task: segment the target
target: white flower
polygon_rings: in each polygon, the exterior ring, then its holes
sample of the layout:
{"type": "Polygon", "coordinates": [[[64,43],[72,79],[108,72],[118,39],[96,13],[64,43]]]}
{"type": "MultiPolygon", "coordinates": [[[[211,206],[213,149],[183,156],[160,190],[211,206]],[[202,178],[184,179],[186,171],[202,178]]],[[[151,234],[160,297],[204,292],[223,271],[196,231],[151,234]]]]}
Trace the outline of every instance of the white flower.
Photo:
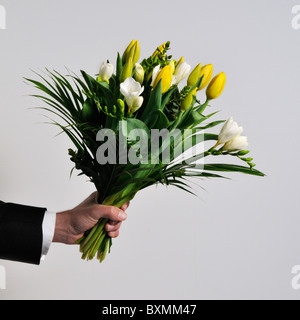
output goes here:
{"type": "Polygon", "coordinates": [[[103,62],[100,68],[99,73],[99,78],[103,81],[108,81],[112,76],[114,71],[114,67],[113,65],[109,63],[103,62]]]}
{"type": "Polygon", "coordinates": [[[133,102],[133,104],[131,108],[131,112],[134,113],[142,106],[144,99],[144,98],[140,96],[136,98],[133,102]]]}
{"type": "Polygon", "coordinates": [[[221,130],[221,131],[218,138],[218,145],[223,144],[235,138],[240,136],[243,131],[243,128],[239,126],[237,122],[234,121],[232,117],[230,117],[226,122],[221,130]]]}
{"type": "Polygon", "coordinates": [[[227,151],[233,151],[245,149],[249,144],[248,143],[248,138],[245,136],[241,136],[242,132],[243,132],[243,128],[238,125],[231,116],[225,123],[219,135],[217,144],[216,144],[214,148],[218,146],[219,145],[224,144],[223,148],[220,150],[227,151]]]}
{"type": "Polygon", "coordinates": [[[153,70],[152,77],[151,87],[153,87],[154,84],[157,77],[161,70],[160,69],[160,65],[156,66],[153,70]]]}
{"type": "Polygon", "coordinates": [[[125,98],[127,104],[131,110],[132,113],[136,111],[142,106],[143,101],[143,97],[140,97],[144,90],[144,87],[141,87],[141,84],[133,79],[134,78],[130,77],[125,80],[125,82],[121,83],[120,87],[120,91],[123,95],[125,98]]]}
{"type": "Polygon", "coordinates": [[[230,151],[233,151],[242,150],[248,147],[249,143],[248,142],[248,138],[245,136],[238,136],[225,143],[224,148],[223,146],[222,150],[230,151]]]}
{"type": "Polygon", "coordinates": [[[137,63],[135,65],[135,69],[134,76],[135,80],[139,82],[141,84],[143,83],[144,79],[145,72],[141,64],[137,63]]]}
{"type": "Polygon", "coordinates": [[[187,63],[183,61],[184,62],[179,63],[175,70],[173,78],[173,80],[172,84],[176,84],[176,85],[180,82],[187,77],[191,69],[191,66],[187,63]]]}

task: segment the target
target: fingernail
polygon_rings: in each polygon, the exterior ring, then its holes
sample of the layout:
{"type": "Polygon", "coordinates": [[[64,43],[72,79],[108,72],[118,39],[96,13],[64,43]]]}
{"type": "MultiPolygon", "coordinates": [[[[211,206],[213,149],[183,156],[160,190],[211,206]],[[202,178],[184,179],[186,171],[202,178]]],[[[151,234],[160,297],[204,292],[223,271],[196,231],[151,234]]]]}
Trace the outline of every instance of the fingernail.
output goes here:
{"type": "Polygon", "coordinates": [[[121,211],[120,211],[119,215],[119,219],[121,220],[125,220],[127,218],[127,214],[125,212],[121,211]]]}
{"type": "Polygon", "coordinates": [[[106,227],[107,232],[108,231],[110,231],[115,227],[113,225],[109,225],[109,223],[106,227]]]}

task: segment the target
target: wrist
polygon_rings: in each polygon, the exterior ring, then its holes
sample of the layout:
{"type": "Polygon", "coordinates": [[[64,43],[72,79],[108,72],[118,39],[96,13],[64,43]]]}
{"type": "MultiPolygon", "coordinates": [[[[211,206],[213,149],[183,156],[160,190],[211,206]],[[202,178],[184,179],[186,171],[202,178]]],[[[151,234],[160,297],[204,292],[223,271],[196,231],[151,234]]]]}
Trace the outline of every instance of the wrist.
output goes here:
{"type": "Polygon", "coordinates": [[[70,223],[70,216],[69,211],[66,211],[62,212],[58,212],[56,215],[56,219],[55,230],[53,240],[56,243],[71,244],[75,242],[75,239],[72,243],[71,234],[69,229],[70,223]]]}

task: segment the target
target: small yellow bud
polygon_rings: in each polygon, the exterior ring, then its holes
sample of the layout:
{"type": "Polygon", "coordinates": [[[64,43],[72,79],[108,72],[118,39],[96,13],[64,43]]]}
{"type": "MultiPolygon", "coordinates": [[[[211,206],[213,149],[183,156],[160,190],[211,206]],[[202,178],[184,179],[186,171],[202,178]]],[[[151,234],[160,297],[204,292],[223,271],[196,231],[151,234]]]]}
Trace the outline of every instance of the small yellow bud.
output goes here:
{"type": "Polygon", "coordinates": [[[122,57],[122,61],[123,65],[126,63],[129,53],[133,46],[135,45],[136,41],[134,40],[132,40],[130,44],[128,46],[124,52],[122,57]]]}
{"type": "Polygon", "coordinates": [[[154,89],[158,84],[161,79],[162,93],[163,93],[167,92],[169,89],[171,85],[173,77],[173,73],[172,68],[170,65],[167,65],[160,71],[156,78],[154,82],[153,87],[154,89]]]}
{"type": "Polygon", "coordinates": [[[209,83],[212,77],[213,73],[213,66],[210,64],[203,66],[201,70],[200,77],[201,78],[203,76],[200,87],[199,86],[199,91],[205,88],[209,83]]]}
{"type": "Polygon", "coordinates": [[[132,76],[133,68],[132,58],[130,57],[127,61],[123,68],[121,72],[120,79],[121,84],[123,82],[128,78],[132,76]]]}
{"type": "Polygon", "coordinates": [[[190,92],[182,102],[181,105],[181,111],[186,111],[191,105],[195,96],[196,96],[198,89],[199,88],[196,88],[191,91],[190,92]]]}
{"type": "Polygon", "coordinates": [[[165,50],[166,44],[165,42],[164,44],[163,44],[155,50],[155,51],[152,56],[152,58],[154,58],[158,56],[160,52],[162,55],[164,48],[165,50]]]}
{"type": "Polygon", "coordinates": [[[117,106],[119,110],[120,115],[124,116],[125,110],[125,104],[123,100],[119,99],[117,101],[117,106]]]}
{"type": "Polygon", "coordinates": [[[200,65],[199,63],[191,73],[188,79],[187,84],[190,88],[191,87],[195,86],[200,78],[201,70],[201,62],[200,65]]]}
{"type": "Polygon", "coordinates": [[[224,72],[222,72],[213,78],[213,80],[212,80],[207,88],[206,93],[208,101],[209,100],[215,99],[219,97],[223,91],[226,83],[226,76],[224,72]]]}
{"type": "Polygon", "coordinates": [[[177,67],[180,63],[184,62],[184,57],[183,56],[177,61],[176,66],[177,67]]]}

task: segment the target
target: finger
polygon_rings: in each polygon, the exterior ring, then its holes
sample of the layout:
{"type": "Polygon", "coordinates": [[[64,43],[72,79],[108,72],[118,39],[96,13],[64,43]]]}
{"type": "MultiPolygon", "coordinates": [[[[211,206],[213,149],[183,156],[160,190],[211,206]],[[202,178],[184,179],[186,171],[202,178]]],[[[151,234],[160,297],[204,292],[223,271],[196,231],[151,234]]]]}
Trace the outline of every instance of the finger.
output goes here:
{"type": "Polygon", "coordinates": [[[117,231],[113,232],[109,232],[108,235],[112,238],[117,238],[118,237],[120,233],[118,229],[117,231]]]}
{"type": "Polygon", "coordinates": [[[116,207],[110,206],[99,205],[95,205],[92,211],[93,211],[93,216],[95,219],[106,218],[113,221],[123,221],[127,219],[127,214],[122,210],[116,207]]]}
{"type": "Polygon", "coordinates": [[[119,221],[111,221],[111,219],[108,223],[112,225],[115,225],[119,223],[119,221]]]}
{"type": "Polygon", "coordinates": [[[116,224],[109,224],[111,223],[106,224],[105,228],[107,232],[114,232],[118,230],[119,229],[120,229],[122,222],[120,222],[116,224]]]}
{"type": "Polygon", "coordinates": [[[130,204],[129,200],[128,202],[124,204],[121,208],[123,211],[126,211],[130,204]]]}

